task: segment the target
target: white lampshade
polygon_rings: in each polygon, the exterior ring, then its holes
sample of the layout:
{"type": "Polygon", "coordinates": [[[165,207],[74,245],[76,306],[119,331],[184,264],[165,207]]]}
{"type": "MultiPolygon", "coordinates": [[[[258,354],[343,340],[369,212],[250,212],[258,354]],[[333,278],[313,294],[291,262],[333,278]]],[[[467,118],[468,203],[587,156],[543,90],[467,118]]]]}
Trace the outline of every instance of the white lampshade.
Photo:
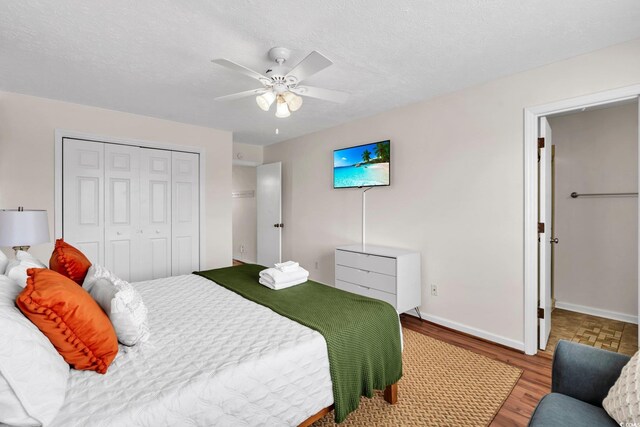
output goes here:
{"type": "Polygon", "coordinates": [[[277,108],[275,116],[278,118],[285,118],[290,116],[290,112],[288,107],[287,104],[283,98],[279,97],[278,100],[277,104],[277,108]]]}
{"type": "Polygon", "coordinates": [[[276,98],[276,95],[271,91],[269,91],[265,93],[256,97],[256,101],[258,105],[262,110],[267,111],[268,111],[270,107],[273,103],[276,98]]]}
{"type": "Polygon", "coordinates": [[[50,241],[47,213],[47,210],[23,210],[20,208],[16,210],[0,210],[0,247],[8,247],[31,246],[38,244],[45,243],[50,241]]]}
{"type": "Polygon", "coordinates": [[[299,96],[291,92],[286,92],[286,93],[282,95],[287,104],[290,111],[293,112],[297,111],[302,105],[303,101],[302,97],[299,96]]]}

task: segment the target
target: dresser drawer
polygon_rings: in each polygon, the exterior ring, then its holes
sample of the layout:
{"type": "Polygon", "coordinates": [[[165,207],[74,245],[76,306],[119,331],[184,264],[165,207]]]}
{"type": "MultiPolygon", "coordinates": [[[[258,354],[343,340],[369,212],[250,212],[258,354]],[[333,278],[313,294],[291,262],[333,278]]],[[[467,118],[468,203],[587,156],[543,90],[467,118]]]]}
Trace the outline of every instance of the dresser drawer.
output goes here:
{"type": "Polygon", "coordinates": [[[375,272],[392,276],[396,276],[396,259],[392,258],[374,255],[364,254],[353,252],[340,250],[336,250],[335,256],[336,258],[336,264],[368,271],[375,272]]]}
{"type": "Polygon", "coordinates": [[[336,288],[360,295],[384,301],[396,308],[396,295],[384,292],[374,289],[346,282],[340,280],[336,280],[336,288]]]}
{"type": "Polygon", "coordinates": [[[348,267],[340,265],[336,265],[336,270],[335,275],[336,279],[367,287],[394,294],[396,293],[396,277],[371,271],[348,267]]]}

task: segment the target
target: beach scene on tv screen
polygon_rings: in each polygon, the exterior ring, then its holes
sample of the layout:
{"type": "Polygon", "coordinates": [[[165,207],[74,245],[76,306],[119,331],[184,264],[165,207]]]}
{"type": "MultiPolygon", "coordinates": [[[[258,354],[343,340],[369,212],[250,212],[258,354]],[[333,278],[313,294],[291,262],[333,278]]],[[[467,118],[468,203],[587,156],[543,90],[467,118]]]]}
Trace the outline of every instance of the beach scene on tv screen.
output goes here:
{"type": "Polygon", "coordinates": [[[334,187],[338,188],[345,187],[354,187],[384,185],[389,185],[390,161],[390,141],[383,141],[375,143],[354,147],[334,151],[334,187]]]}

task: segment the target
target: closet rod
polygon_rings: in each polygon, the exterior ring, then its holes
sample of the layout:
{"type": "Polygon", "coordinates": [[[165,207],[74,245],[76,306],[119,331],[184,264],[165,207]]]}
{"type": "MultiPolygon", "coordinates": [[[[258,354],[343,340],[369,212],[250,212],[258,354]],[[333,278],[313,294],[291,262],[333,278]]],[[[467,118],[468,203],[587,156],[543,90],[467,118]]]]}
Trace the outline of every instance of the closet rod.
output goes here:
{"type": "Polygon", "coordinates": [[[634,196],[638,196],[638,192],[620,193],[584,193],[580,194],[576,192],[573,192],[569,195],[573,198],[576,198],[586,196],[634,196]]]}

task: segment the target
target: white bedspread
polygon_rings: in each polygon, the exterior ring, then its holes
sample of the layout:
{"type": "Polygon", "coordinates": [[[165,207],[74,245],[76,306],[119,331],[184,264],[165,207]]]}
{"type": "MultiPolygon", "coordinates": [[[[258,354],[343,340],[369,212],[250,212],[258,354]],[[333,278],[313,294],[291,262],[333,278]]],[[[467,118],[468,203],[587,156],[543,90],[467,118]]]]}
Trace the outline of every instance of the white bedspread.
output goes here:
{"type": "Polygon", "coordinates": [[[148,307],[151,333],[150,341],[133,348],[122,347],[106,375],[72,369],[65,402],[53,425],[60,426],[272,426],[296,425],[333,402],[332,388],[326,344],[321,334],[275,313],[199,276],[187,275],[134,284],[148,307]]]}

